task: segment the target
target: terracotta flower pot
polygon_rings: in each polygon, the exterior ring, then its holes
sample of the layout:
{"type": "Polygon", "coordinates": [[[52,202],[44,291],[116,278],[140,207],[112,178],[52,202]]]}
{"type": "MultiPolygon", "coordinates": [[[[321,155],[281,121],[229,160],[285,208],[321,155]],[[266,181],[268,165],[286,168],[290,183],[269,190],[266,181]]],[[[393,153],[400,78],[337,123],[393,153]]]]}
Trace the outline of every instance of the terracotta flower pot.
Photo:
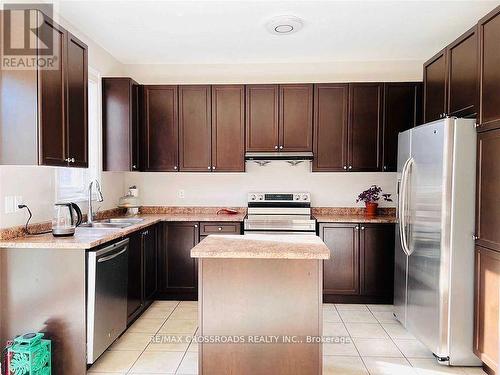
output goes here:
{"type": "Polygon", "coordinates": [[[369,216],[375,216],[377,213],[378,203],[372,202],[365,202],[366,211],[366,215],[369,216]]]}

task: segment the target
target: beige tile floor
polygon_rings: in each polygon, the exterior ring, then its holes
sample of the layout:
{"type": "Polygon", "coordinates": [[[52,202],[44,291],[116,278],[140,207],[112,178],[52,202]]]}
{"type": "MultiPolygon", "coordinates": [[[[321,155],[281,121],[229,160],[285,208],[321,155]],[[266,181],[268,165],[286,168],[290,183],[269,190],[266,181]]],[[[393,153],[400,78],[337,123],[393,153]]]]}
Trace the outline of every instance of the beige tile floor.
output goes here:
{"type": "MultiPolygon", "coordinates": [[[[449,374],[472,375],[485,375],[481,368],[447,367],[438,365],[430,352],[421,344],[393,318],[391,305],[331,304],[323,304],[323,335],[343,337],[342,343],[325,344],[323,348],[323,375],[442,375],[449,374]]],[[[89,370],[88,375],[121,374],[133,374],[137,375],[158,374],[197,375],[197,349],[196,344],[186,342],[170,343],[151,340],[166,335],[179,335],[183,337],[195,335],[197,328],[197,302],[156,301],[102,356],[89,370]]]]}

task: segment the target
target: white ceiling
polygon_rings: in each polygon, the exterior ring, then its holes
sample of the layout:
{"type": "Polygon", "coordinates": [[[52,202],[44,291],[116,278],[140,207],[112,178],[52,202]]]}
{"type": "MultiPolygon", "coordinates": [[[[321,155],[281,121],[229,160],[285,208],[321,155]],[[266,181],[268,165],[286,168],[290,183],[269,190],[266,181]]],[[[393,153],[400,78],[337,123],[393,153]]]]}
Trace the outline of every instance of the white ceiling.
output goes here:
{"type": "Polygon", "coordinates": [[[130,64],[202,64],[261,63],[402,60],[425,60],[474,24],[480,18],[497,5],[496,1],[263,1],[77,1],[62,0],[59,4],[61,15],[123,63],[130,64]],[[264,26],[271,17],[284,14],[296,15],[304,20],[304,28],[296,34],[280,36],[271,35],[264,26]]]}

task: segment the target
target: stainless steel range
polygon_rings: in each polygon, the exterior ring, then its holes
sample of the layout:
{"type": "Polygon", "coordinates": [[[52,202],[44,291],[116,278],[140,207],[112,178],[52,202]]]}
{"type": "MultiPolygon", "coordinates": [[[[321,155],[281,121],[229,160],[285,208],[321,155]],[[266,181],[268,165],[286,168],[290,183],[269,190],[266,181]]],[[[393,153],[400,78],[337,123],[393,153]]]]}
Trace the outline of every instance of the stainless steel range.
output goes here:
{"type": "Polygon", "coordinates": [[[248,215],[244,222],[244,234],[305,234],[316,235],[316,222],[311,215],[311,203],[310,194],[305,192],[285,193],[269,193],[259,192],[259,193],[248,193],[248,215]]]}

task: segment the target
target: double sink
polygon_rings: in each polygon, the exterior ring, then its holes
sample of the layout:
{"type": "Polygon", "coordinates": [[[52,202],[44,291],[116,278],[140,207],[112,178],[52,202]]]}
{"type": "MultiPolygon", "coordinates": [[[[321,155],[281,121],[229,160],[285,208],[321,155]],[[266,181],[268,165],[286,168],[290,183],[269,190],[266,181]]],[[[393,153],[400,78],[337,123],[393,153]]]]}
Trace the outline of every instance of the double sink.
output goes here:
{"type": "Polygon", "coordinates": [[[97,220],[90,223],[84,223],[79,226],[82,227],[87,228],[104,229],[119,229],[128,227],[133,225],[138,224],[145,220],[141,218],[111,218],[109,219],[97,220]]]}

